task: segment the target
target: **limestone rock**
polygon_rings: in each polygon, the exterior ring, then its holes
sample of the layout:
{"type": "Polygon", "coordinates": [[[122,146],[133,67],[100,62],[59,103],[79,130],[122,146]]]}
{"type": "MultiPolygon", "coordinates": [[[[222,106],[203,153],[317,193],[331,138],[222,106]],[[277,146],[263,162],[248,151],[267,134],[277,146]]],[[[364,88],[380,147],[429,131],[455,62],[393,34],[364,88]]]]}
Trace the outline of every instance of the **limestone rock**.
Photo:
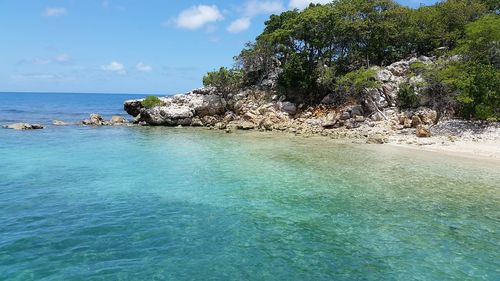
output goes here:
{"type": "Polygon", "coordinates": [[[239,122],[236,124],[236,128],[240,130],[250,130],[255,129],[256,125],[254,123],[246,121],[241,121],[243,122],[239,122]]]}
{"type": "Polygon", "coordinates": [[[359,123],[361,123],[365,121],[367,119],[363,116],[359,116],[359,115],[355,117],[355,121],[359,123]]]}
{"type": "Polygon", "coordinates": [[[279,109],[284,112],[288,113],[290,115],[295,115],[297,111],[297,107],[294,103],[288,102],[280,102],[279,105],[279,109]]]}
{"type": "Polygon", "coordinates": [[[418,126],[422,124],[422,121],[419,116],[415,115],[412,118],[412,127],[417,128],[418,126]]]}
{"type": "Polygon", "coordinates": [[[46,128],[42,125],[38,124],[20,123],[13,123],[15,124],[4,125],[3,128],[17,130],[36,130],[42,129],[46,128]]]}
{"type": "Polygon", "coordinates": [[[371,144],[383,144],[387,142],[388,141],[386,137],[379,133],[376,133],[368,138],[366,143],[371,144]]]}
{"type": "Polygon", "coordinates": [[[374,113],[371,117],[371,120],[376,122],[381,121],[385,119],[383,114],[379,112],[374,113]]]}
{"type": "Polygon", "coordinates": [[[364,115],[364,111],[361,105],[355,105],[350,108],[350,113],[351,117],[362,116],[364,115]]]}
{"type": "Polygon", "coordinates": [[[351,118],[351,114],[350,113],[346,111],[347,112],[343,112],[340,117],[340,120],[347,120],[351,118]]]}
{"type": "Polygon", "coordinates": [[[107,124],[105,122],[101,115],[95,113],[90,115],[89,119],[86,119],[82,121],[83,126],[84,125],[91,126],[102,126],[107,124]]]}
{"type": "Polygon", "coordinates": [[[192,118],[191,122],[191,126],[196,127],[203,127],[203,123],[199,117],[196,117],[192,118]]]}
{"type": "Polygon", "coordinates": [[[129,122],[123,117],[121,116],[112,116],[111,120],[110,121],[111,124],[116,125],[125,124],[129,122]]]}
{"type": "Polygon", "coordinates": [[[421,125],[417,127],[416,132],[417,137],[422,138],[426,138],[431,137],[431,133],[430,129],[422,125],[421,125]]]}

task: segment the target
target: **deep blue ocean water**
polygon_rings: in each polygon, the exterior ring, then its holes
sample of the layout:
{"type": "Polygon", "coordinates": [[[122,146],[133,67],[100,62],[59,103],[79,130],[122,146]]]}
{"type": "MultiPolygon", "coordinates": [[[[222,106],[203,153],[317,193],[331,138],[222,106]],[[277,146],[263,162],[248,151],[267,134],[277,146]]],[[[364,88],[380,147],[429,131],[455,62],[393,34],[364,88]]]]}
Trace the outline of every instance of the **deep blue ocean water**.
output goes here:
{"type": "Polygon", "coordinates": [[[49,126],[53,119],[75,122],[96,111],[108,118],[112,115],[124,115],[121,102],[135,96],[121,95],[54,94],[13,94],[0,94],[0,124],[22,121],[49,125],[46,129],[37,131],[0,130],[0,280],[435,280],[500,280],[500,170],[497,162],[471,159],[385,146],[346,145],[315,138],[308,139],[265,133],[239,133],[227,134],[203,129],[175,128],[49,126]]]}

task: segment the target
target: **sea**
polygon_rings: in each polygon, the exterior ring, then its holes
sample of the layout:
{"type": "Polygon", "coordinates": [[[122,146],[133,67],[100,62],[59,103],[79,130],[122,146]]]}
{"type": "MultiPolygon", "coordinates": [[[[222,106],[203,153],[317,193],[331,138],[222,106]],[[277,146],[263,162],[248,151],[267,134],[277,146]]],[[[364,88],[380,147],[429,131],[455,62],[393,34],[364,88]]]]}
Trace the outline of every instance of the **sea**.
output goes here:
{"type": "Polygon", "coordinates": [[[123,109],[123,101],[143,95],[45,93],[0,93],[0,125],[18,122],[46,124],[45,130],[27,131],[0,129],[0,280],[319,280],[500,280],[500,168],[498,162],[382,145],[343,144],[324,138],[307,138],[275,133],[249,132],[226,133],[202,128],[51,126],[52,119],[77,122],[97,112],[108,119],[113,115],[127,116],[123,109]]]}

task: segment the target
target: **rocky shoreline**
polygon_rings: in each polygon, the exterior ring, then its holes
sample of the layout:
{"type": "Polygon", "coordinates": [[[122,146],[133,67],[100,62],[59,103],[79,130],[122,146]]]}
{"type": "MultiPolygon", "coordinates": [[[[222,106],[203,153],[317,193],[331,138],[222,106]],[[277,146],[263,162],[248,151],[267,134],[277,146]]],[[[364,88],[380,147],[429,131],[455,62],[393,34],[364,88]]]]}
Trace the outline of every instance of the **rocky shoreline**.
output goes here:
{"type": "Polygon", "coordinates": [[[205,88],[197,89],[185,94],[159,98],[159,105],[149,108],[144,107],[141,100],[133,100],[125,101],[124,106],[125,111],[135,118],[134,124],[156,126],[181,126],[204,127],[230,132],[236,130],[280,131],[307,137],[317,135],[338,139],[347,139],[360,143],[387,143],[425,145],[440,143],[450,144],[459,140],[500,142],[500,125],[496,122],[477,122],[443,118],[434,110],[427,107],[401,111],[396,105],[399,86],[403,83],[414,85],[417,90],[422,77],[409,75],[411,63],[432,64],[435,58],[420,57],[394,63],[384,68],[375,68],[376,74],[374,78],[379,82],[376,88],[365,89],[364,100],[348,103],[343,106],[334,106],[330,96],[326,96],[320,105],[308,107],[288,101],[285,96],[279,96],[273,88],[255,87],[228,94],[219,93],[215,88],[205,88]]]}
{"type": "MultiPolygon", "coordinates": [[[[417,62],[421,64],[434,64],[434,58],[421,57],[394,63],[384,68],[375,68],[375,79],[378,83],[378,87],[365,89],[364,99],[346,103],[342,106],[333,105],[332,96],[325,96],[321,104],[314,106],[307,106],[290,102],[286,96],[280,96],[272,86],[277,84],[266,81],[265,86],[242,89],[233,93],[219,93],[216,88],[200,88],[187,93],[174,96],[160,97],[156,106],[144,107],[143,99],[124,101],[124,110],[134,118],[133,123],[120,116],[114,116],[109,120],[104,120],[99,114],[93,114],[87,119],[73,125],[94,126],[135,126],[204,127],[214,130],[222,130],[228,133],[238,130],[246,130],[282,132],[304,137],[319,136],[359,143],[380,144],[386,143],[422,147],[439,146],[451,146],[458,143],[467,146],[488,142],[494,150],[493,154],[500,159],[500,123],[493,122],[468,121],[443,117],[432,109],[423,107],[410,110],[400,110],[397,106],[397,97],[401,83],[408,83],[417,89],[422,77],[409,75],[411,64],[417,62]]],[[[43,129],[43,125],[19,123],[3,126],[7,128],[20,130],[43,129]]],[[[59,120],[53,120],[53,126],[72,125],[59,120]]]]}

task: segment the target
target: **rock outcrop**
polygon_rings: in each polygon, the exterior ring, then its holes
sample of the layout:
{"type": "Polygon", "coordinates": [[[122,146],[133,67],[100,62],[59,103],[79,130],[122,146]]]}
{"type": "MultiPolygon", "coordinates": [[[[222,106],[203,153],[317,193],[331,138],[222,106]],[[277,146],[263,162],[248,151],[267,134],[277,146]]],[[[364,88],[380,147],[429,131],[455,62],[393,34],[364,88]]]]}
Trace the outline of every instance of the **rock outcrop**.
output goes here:
{"type": "Polygon", "coordinates": [[[180,125],[185,126],[214,126],[218,125],[219,128],[224,129],[229,125],[246,130],[263,127],[271,129],[270,123],[289,117],[297,112],[297,106],[291,102],[285,101],[273,101],[272,92],[257,90],[246,90],[233,94],[226,95],[219,93],[213,88],[201,88],[185,94],[160,98],[161,105],[151,108],[146,108],[142,105],[141,100],[136,100],[126,101],[123,108],[131,115],[135,117],[135,122],[156,126],[176,126],[180,125]]]}
{"type": "Polygon", "coordinates": [[[95,114],[91,114],[89,118],[82,121],[81,124],[85,126],[104,126],[123,125],[128,124],[128,122],[124,117],[118,116],[112,116],[111,120],[108,121],[104,119],[101,115],[97,114],[93,113],[95,114]]]}
{"type": "Polygon", "coordinates": [[[373,68],[376,72],[374,79],[378,82],[379,86],[375,88],[369,88],[364,90],[364,98],[362,101],[363,106],[370,112],[377,112],[384,108],[391,107],[395,107],[397,104],[398,92],[402,83],[407,83],[415,89],[417,95],[419,94],[420,86],[423,79],[418,72],[416,76],[409,75],[412,64],[417,63],[426,65],[433,64],[436,59],[422,56],[419,58],[413,58],[396,62],[384,68],[375,67],[373,68]]]}
{"type": "Polygon", "coordinates": [[[366,88],[361,98],[351,99],[344,105],[330,104],[335,101],[336,93],[330,94],[323,99],[323,103],[315,106],[307,106],[303,104],[296,104],[288,100],[286,96],[280,96],[275,90],[258,87],[243,89],[233,93],[220,93],[214,88],[202,88],[180,95],[160,98],[160,105],[148,109],[142,105],[142,100],[125,101],[124,108],[129,114],[135,117],[135,124],[158,126],[182,126],[205,127],[227,131],[240,130],[283,131],[302,136],[316,135],[329,136],[333,138],[344,138],[359,139],[361,143],[373,143],[380,144],[393,141],[394,136],[430,137],[431,133],[429,128],[435,126],[439,114],[435,111],[425,107],[409,110],[400,110],[397,106],[399,89],[402,83],[410,83],[418,94],[423,90],[418,88],[422,78],[414,71],[412,63],[429,64],[435,63],[433,58],[422,57],[396,62],[384,68],[377,68],[373,78],[378,82],[376,88],[366,88]]]}
{"type": "Polygon", "coordinates": [[[38,124],[20,123],[13,123],[15,124],[4,125],[3,128],[17,130],[36,130],[42,129],[46,128],[42,125],[38,124]]]}

